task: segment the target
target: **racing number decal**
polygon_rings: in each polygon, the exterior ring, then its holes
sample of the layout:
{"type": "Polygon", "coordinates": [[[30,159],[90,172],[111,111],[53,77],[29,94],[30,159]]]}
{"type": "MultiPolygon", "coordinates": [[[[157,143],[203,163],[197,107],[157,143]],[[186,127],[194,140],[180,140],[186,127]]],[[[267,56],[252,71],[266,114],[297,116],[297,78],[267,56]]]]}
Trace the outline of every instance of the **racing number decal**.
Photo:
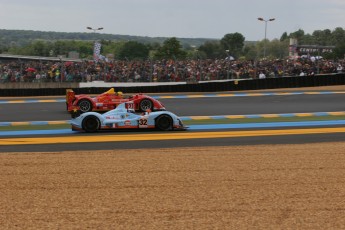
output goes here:
{"type": "Polygon", "coordinates": [[[128,103],[127,105],[127,109],[134,109],[134,103],[128,103]]]}
{"type": "Polygon", "coordinates": [[[147,128],[147,119],[145,118],[141,118],[139,121],[139,128],[147,128]]]}

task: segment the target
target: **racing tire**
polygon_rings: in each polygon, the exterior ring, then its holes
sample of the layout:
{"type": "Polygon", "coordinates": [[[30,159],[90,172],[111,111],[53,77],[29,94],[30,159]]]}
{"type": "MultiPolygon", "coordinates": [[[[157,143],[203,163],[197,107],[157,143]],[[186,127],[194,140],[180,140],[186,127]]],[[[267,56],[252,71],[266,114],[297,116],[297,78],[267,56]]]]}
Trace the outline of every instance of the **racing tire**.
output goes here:
{"type": "Polygon", "coordinates": [[[153,106],[153,102],[151,100],[147,99],[144,99],[140,101],[139,106],[139,110],[143,112],[148,111],[146,110],[151,110],[152,112],[153,106]]]}
{"type": "Polygon", "coordinates": [[[173,121],[171,117],[169,115],[163,114],[156,118],[155,123],[156,128],[162,131],[165,131],[172,130],[173,126],[173,121]]]}
{"type": "Polygon", "coordinates": [[[78,102],[79,110],[83,113],[87,112],[92,111],[92,104],[89,100],[85,99],[83,99],[78,102]]]}
{"type": "Polygon", "coordinates": [[[82,129],[86,132],[90,133],[95,132],[100,129],[100,123],[99,119],[95,116],[91,116],[93,115],[85,117],[82,123],[82,129]]]}

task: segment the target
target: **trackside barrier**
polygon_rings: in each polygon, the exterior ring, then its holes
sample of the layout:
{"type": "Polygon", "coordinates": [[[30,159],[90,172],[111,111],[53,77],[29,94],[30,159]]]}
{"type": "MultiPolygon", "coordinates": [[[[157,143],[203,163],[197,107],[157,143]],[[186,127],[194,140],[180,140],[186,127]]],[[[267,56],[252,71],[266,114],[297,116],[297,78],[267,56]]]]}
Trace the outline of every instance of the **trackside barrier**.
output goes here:
{"type": "Polygon", "coordinates": [[[57,84],[57,88],[53,88],[51,83],[48,88],[39,88],[44,86],[42,85],[38,86],[34,83],[30,83],[33,88],[29,88],[29,84],[25,84],[25,88],[21,88],[19,83],[17,89],[15,83],[10,83],[9,88],[6,82],[0,84],[0,97],[21,96],[47,96],[66,95],[66,89],[72,89],[77,94],[99,94],[108,90],[109,88],[114,87],[116,91],[121,91],[127,94],[144,93],[161,93],[184,92],[207,92],[232,91],[255,90],[285,88],[316,87],[318,86],[345,85],[345,73],[341,74],[321,75],[314,76],[294,77],[267,78],[265,79],[244,79],[224,81],[203,82],[190,84],[185,84],[153,85],[145,86],[141,85],[137,86],[123,86],[117,87],[115,83],[109,83],[110,87],[91,87],[79,88],[75,83],[69,84],[57,84]]]}

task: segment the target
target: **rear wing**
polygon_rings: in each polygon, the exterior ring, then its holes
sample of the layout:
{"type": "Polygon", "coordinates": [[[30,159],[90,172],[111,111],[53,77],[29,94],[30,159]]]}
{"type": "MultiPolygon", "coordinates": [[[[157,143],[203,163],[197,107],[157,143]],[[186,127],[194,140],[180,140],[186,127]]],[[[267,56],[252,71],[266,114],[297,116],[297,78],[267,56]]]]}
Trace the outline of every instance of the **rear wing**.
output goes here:
{"type": "Polygon", "coordinates": [[[67,106],[73,105],[72,104],[75,98],[75,92],[71,89],[66,89],[66,102],[67,106]]]}

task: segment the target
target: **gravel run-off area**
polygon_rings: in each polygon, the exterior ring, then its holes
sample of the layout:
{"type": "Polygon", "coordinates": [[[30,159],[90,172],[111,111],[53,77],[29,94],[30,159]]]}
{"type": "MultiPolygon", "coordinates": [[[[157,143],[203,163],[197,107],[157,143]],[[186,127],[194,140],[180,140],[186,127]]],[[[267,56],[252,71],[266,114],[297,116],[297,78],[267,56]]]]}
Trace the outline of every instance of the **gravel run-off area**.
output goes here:
{"type": "Polygon", "coordinates": [[[323,143],[319,144],[267,145],[228,147],[209,147],[96,151],[33,153],[0,153],[0,229],[345,229],[345,143],[323,143]]]}

